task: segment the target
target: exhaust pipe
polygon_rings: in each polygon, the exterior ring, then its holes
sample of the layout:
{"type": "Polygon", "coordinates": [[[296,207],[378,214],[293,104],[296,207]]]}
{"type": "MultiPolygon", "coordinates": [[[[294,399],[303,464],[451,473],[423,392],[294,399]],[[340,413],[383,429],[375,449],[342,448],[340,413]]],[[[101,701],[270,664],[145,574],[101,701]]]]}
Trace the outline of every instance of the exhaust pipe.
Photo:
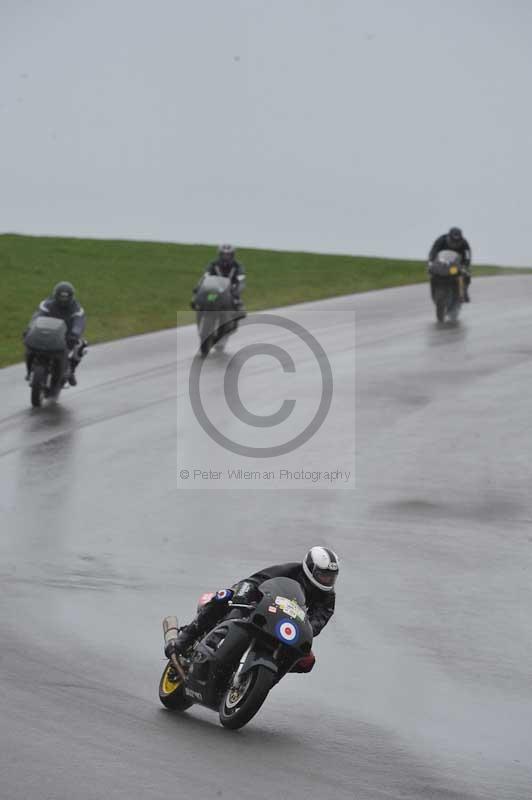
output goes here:
{"type": "MultiPolygon", "coordinates": [[[[176,616],[168,616],[163,619],[163,628],[165,647],[173,641],[177,639],[178,633],[178,621],[176,616]]],[[[186,677],[182,667],[178,659],[175,654],[172,654],[169,659],[175,669],[183,681],[184,683],[186,677]]]]}

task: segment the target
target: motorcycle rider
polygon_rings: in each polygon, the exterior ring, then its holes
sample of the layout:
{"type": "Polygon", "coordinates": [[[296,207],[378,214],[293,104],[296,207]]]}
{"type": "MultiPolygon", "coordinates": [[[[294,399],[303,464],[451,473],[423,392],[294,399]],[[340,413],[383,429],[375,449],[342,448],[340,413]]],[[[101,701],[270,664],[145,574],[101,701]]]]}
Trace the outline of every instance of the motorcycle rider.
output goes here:
{"type": "MultiPolygon", "coordinates": [[[[61,281],[54,287],[50,296],[41,302],[30,320],[30,325],[36,318],[44,316],[60,319],[66,323],[67,327],[66,345],[69,352],[69,369],[67,377],[68,383],[72,386],[77,386],[75,371],[83,355],[87,343],[82,337],[86,325],[85,312],[75,296],[75,289],[69,281],[61,281]]],[[[33,358],[31,351],[26,351],[26,367],[27,371],[26,380],[29,380],[33,358]]],[[[28,330],[27,328],[23,333],[23,338],[28,330]]]]}
{"type": "MultiPolygon", "coordinates": [[[[242,307],[242,302],[240,298],[240,288],[241,280],[238,279],[246,274],[243,267],[236,259],[236,252],[234,247],[229,244],[222,244],[218,249],[217,258],[208,265],[203,277],[207,275],[217,275],[230,278],[234,307],[238,308],[242,307]]],[[[193,290],[193,297],[191,303],[191,307],[195,309],[195,303],[196,295],[200,285],[201,280],[193,290]]]]}
{"type": "MultiPolygon", "coordinates": [[[[182,654],[198,639],[208,632],[228,613],[230,601],[246,604],[256,602],[258,595],[258,585],[271,578],[284,577],[293,579],[300,584],[305,594],[309,620],[314,636],[318,636],[333,615],[335,607],[335,593],[334,589],[339,570],[339,561],[337,555],[331,549],[321,546],[315,546],[308,551],[302,562],[291,562],[270,566],[252,574],[249,578],[239,582],[230,589],[221,589],[199,610],[195,619],[189,624],[180,629],[178,636],[165,646],[165,657],[182,654]]],[[[301,672],[310,672],[315,662],[315,656],[311,653],[298,661],[292,671],[301,672]]]]}
{"type": "Polygon", "coordinates": [[[462,261],[461,265],[464,279],[464,302],[470,302],[469,289],[471,281],[470,269],[471,261],[471,249],[460,228],[456,227],[451,227],[447,233],[438,237],[434,242],[428,256],[429,268],[431,264],[436,258],[439,253],[444,250],[451,250],[458,253],[461,257],[462,261]]]}

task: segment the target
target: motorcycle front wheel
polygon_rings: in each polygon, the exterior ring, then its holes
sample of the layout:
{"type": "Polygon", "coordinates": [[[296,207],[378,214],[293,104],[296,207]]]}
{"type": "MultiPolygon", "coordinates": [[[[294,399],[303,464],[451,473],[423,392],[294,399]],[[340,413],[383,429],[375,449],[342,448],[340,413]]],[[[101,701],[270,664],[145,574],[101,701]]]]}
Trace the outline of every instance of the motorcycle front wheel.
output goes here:
{"type": "Polygon", "coordinates": [[[216,321],[214,318],[213,312],[208,312],[202,315],[198,314],[198,331],[200,339],[200,353],[202,358],[205,358],[213,347],[215,343],[216,321]]]}
{"type": "Polygon", "coordinates": [[[214,340],[212,334],[205,339],[206,340],[201,341],[200,348],[200,352],[203,359],[208,355],[214,344],[214,340]]]}
{"type": "Polygon", "coordinates": [[[34,367],[32,374],[31,389],[31,403],[33,407],[40,407],[44,396],[47,375],[46,374],[46,368],[42,365],[39,364],[34,367]]]}
{"type": "Polygon", "coordinates": [[[235,730],[240,728],[247,724],[260,709],[275,681],[275,674],[264,666],[257,666],[250,670],[243,679],[239,686],[230,685],[222,698],[219,709],[219,718],[222,725],[227,728],[235,730]]]}
{"type": "Polygon", "coordinates": [[[460,301],[456,301],[453,305],[451,309],[449,310],[448,315],[450,322],[456,323],[459,317],[461,304],[460,301]]]}
{"type": "Polygon", "coordinates": [[[436,316],[438,322],[443,323],[445,319],[447,308],[447,292],[442,288],[437,288],[434,294],[434,301],[436,308],[436,316]]]}
{"type": "Polygon", "coordinates": [[[65,382],[65,377],[64,370],[61,364],[56,361],[52,369],[49,396],[54,399],[57,400],[65,382]]]}
{"type": "Polygon", "coordinates": [[[167,709],[179,711],[185,711],[193,704],[184,693],[184,685],[182,679],[176,672],[170,660],[166,666],[161,677],[159,685],[159,698],[161,702],[167,709]]]}

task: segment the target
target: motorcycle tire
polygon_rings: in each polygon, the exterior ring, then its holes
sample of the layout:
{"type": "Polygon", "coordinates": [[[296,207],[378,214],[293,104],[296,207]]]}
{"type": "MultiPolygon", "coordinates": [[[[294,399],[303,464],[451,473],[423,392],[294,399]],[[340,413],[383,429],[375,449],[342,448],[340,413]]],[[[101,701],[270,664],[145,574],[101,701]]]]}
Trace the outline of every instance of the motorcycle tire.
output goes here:
{"type": "Polygon", "coordinates": [[[436,308],[436,313],[437,321],[441,323],[445,322],[445,317],[447,309],[447,293],[441,289],[437,289],[435,293],[434,300],[436,308]]]}
{"type": "Polygon", "coordinates": [[[458,321],[460,310],[461,304],[459,301],[454,303],[452,307],[448,313],[449,320],[453,323],[457,323],[458,321]]]}
{"type": "Polygon", "coordinates": [[[231,693],[235,690],[231,685],[223,696],[219,708],[219,718],[222,725],[229,729],[236,730],[247,724],[260,709],[275,681],[275,673],[263,666],[258,666],[250,670],[248,682],[241,697],[235,701],[231,699],[231,693]]]}
{"type": "Polygon", "coordinates": [[[57,400],[62,389],[65,384],[66,379],[62,369],[56,364],[53,368],[52,371],[50,387],[49,396],[55,400],[57,400]]]}
{"type": "Polygon", "coordinates": [[[169,661],[166,666],[161,677],[159,685],[159,698],[161,702],[167,709],[177,711],[186,711],[193,703],[184,695],[184,685],[182,679],[176,674],[170,661],[169,661]]]}
{"type": "Polygon", "coordinates": [[[205,338],[207,339],[202,341],[200,347],[200,351],[202,358],[205,358],[209,353],[213,345],[213,336],[211,335],[205,338]]]}
{"type": "Polygon", "coordinates": [[[41,365],[36,365],[33,370],[31,385],[31,403],[33,407],[40,407],[44,396],[46,380],[46,371],[45,367],[41,365]]]}

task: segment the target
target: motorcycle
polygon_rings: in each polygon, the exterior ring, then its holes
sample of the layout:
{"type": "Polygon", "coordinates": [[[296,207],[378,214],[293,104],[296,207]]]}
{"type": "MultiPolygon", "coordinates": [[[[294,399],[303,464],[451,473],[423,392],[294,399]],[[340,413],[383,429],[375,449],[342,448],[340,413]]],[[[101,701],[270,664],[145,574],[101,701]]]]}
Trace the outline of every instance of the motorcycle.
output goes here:
{"type": "MultiPolygon", "coordinates": [[[[223,350],[228,336],[236,331],[238,326],[238,321],[246,315],[242,307],[236,307],[232,284],[230,279],[222,276],[214,275],[205,275],[199,285],[196,294],[194,302],[198,332],[200,340],[200,352],[202,357],[206,357],[212,348],[216,346],[216,350],[223,350]]],[[[244,288],[244,276],[239,276],[240,287],[244,288]]]]}
{"type": "MultiPolygon", "coordinates": [[[[180,657],[172,656],[165,667],[159,685],[159,699],[167,709],[183,711],[196,703],[218,712],[221,724],[226,728],[239,729],[249,722],[260,709],[273,686],[292,669],[299,660],[310,654],[313,640],[312,628],[308,619],[305,596],[299,583],[289,578],[275,578],[264,581],[258,588],[258,599],[252,604],[240,601],[238,592],[228,604],[228,615],[210,631],[196,642],[180,657]]],[[[162,622],[166,645],[178,636],[177,617],[166,617],[162,622]]],[[[245,598],[248,584],[244,583],[240,590],[245,598]]]]}
{"type": "Polygon", "coordinates": [[[31,403],[33,407],[40,407],[44,398],[53,398],[57,399],[65,382],[68,368],[68,351],[66,342],[67,328],[64,320],[42,316],[32,320],[24,337],[24,343],[28,351],[31,363],[29,381],[31,392],[31,403]]]}
{"type": "Polygon", "coordinates": [[[443,323],[447,317],[452,322],[457,322],[462,304],[464,291],[463,282],[463,269],[461,265],[461,258],[459,254],[450,250],[442,250],[429,265],[429,273],[431,277],[431,286],[432,298],[436,308],[436,315],[438,322],[443,323]]]}

